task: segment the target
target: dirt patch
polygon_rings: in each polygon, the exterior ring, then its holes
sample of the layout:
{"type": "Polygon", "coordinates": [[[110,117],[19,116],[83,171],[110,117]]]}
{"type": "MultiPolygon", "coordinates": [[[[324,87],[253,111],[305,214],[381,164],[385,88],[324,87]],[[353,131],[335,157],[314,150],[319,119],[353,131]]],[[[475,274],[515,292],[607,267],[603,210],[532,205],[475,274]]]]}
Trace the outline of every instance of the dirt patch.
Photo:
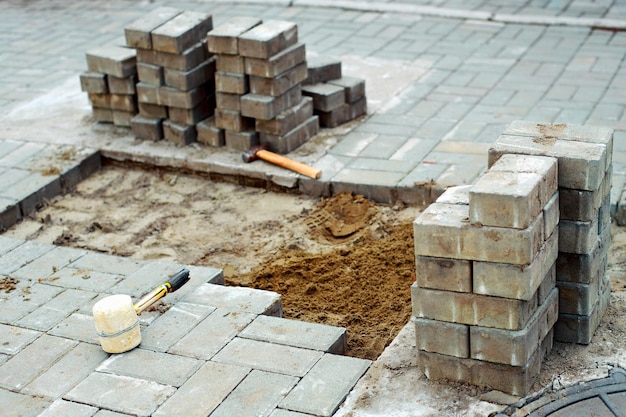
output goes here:
{"type": "Polygon", "coordinates": [[[17,285],[19,281],[17,278],[11,277],[4,277],[0,278],[0,292],[10,293],[11,292],[17,288],[17,285]]]}

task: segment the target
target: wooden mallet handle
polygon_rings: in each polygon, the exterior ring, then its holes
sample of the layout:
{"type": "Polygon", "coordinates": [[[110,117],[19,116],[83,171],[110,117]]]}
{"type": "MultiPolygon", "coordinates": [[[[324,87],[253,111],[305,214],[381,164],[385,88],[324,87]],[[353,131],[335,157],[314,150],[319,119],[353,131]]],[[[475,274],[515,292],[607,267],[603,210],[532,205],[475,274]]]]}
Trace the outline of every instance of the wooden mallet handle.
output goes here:
{"type": "Polygon", "coordinates": [[[322,171],[313,167],[299,162],[264,149],[261,147],[255,147],[242,155],[245,162],[250,162],[257,158],[261,159],[276,165],[304,175],[317,180],[321,175],[322,171]]]}

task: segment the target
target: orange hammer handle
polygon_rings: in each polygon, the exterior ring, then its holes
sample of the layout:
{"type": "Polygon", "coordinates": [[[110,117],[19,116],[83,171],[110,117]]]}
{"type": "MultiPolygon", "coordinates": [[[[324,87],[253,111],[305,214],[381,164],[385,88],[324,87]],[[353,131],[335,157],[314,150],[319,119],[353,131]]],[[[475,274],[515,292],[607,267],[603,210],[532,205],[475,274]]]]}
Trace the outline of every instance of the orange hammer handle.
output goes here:
{"type": "Polygon", "coordinates": [[[266,150],[259,150],[255,153],[259,158],[276,165],[293,171],[317,180],[321,175],[321,170],[317,169],[313,167],[288,158],[266,150]]]}

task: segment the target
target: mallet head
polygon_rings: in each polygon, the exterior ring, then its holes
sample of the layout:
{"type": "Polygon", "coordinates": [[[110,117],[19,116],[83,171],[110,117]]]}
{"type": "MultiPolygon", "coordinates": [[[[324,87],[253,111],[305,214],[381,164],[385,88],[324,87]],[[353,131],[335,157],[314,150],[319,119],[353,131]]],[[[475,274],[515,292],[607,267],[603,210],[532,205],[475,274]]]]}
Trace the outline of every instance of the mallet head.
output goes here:
{"type": "Polygon", "coordinates": [[[242,158],[245,163],[249,163],[254,161],[258,159],[257,152],[261,150],[267,150],[265,149],[267,148],[262,145],[251,146],[253,147],[242,153],[242,158]]]}

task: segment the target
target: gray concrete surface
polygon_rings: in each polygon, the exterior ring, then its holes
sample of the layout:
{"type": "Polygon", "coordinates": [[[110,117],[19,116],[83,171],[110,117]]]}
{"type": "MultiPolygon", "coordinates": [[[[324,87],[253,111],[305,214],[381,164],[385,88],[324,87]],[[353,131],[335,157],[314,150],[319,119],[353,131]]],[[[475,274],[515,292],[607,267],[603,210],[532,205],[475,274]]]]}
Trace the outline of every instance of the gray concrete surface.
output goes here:
{"type": "MultiPolygon", "coordinates": [[[[597,125],[615,129],[613,210],[620,214],[619,203],[626,175],[626,56],[625,6],[617,1],[403,1],[186,1],[175,4],[181,9],[211,11],[216,25],[232,16],[245,15],[295,21],[309,54],[341,59],[345,74],[366,77],[369,115],[339,128],[326,131],[291,155],[324,170],[321,181],[308,180],[263,163],[244,165],[236,153],[194,145],[182,148],[169,143],[137,142],[123,129],[93,124],[86,95],[79,90],[78,74],[86,69],[85,51],[109,43],[123,43],[123,27],[164,2],[0,1],[0,179],[0,222],[12,222],[50,195],[83,178],[99,166],[101,157],[178,167],[271,182],[315,195],[343,191],[354,191],[383,202],[428,203],[447,186],[472,183],[486,168],[488,148],[512,120],[597,125]],[[36,155],[49,159],[70,148],[78,154],[42,183],[36,155]]],[[[219,306],[205,301],[206,283],[220,273],[195,270],[198,279],[187,293],[173,294],[167,314],[142,317],[147,345],[133,353],[146,361],[172,361],[174,370],[155,374],[130,359],[111,359],[98,348],[90,317],[90,305],[106,293],[121,291],[136,296],[140,290],[132,279],[152,272],[171,273],[181,265],[145,263],[3,238],[0,242],[0,274],[24,277],[17,287],[29,287],[30,295],[22,292],[0,293],[0,409],[14,416],[194,415],[195,411],[215,415],[331,415],[370,364],[329,353],[317,345],[306,348],[301,340],[256,339],[241,333],[263,312],[280,315],[279,296],[265,293],[257,306],[246,311],[246,301],[258,293],[232,294],[219,306]],[[249,344],[266,346],[277,355],[247,356],[249,344]],[[207,347],[203,342],[204,330],[218,334],[207,347]],[[321,378],[330,378],[327,390],[316,390],[321,378]],[[293,359],[293,366],[279,367],[281,358],[293,359]],[[254,395],[262,396],[263,402],[246,403],[254,395]],[[91,279],[76,278],[85,269],[91,279]],[[194,395],[204,389],[209,395],[194,395]]],[[[417,407],[406,415],[429,415],[417,407]]],[[[344,414],[360,407],[352,401],[344,414]]]]}

